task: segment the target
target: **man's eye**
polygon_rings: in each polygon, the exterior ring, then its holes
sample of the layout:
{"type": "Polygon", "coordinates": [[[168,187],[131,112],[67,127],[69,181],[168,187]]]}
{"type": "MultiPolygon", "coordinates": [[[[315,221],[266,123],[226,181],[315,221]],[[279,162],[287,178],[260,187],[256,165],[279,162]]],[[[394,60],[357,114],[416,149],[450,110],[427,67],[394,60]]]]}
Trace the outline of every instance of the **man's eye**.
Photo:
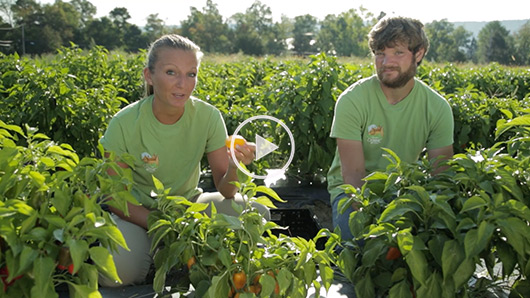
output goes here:
{"type": "Polygon", "coordinates": [[[196,76],[197,78],[197,73],[189,73],[189,77],[195,78],[196,76]]]}
{"type": "Polygon", "coordinates": [[[169,71],[166,71],[166,74],[170,75],[174,75],[175,73],[175,72],[171,70],[167,70],[169,71]]]}

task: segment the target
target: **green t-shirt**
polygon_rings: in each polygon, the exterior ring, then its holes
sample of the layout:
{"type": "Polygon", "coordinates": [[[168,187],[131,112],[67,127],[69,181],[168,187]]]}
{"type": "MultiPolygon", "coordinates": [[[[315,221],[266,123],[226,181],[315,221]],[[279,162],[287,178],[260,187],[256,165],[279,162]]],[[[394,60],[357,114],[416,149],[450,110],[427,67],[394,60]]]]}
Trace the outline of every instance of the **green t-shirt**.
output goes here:
{"type": "Polygon", "coordinates": [[[192,96],[187,102],[183,116],[175,124],[167,125],[160,123],[155,117],[152,110],[153,96],[149,96],[124,108],[113,117],[104,135],[100,141],[105,150],[113,151],[118,155],[125,153],[130,154],[137,159],[133,169],[133,177],[135,184],[133,192],[139,202],[150,208],[153,201],[149,195],[154,188],[152,174],[162,182],[165,188],[171,188],[170,194],[183,196],[189,198],[202,192],[198,187],[200,175],[200,162],[205,153],[214,151],[224,146],[227,133],[224,121],[219,111],[213,106],[192,96]]]}
{"type": "MultiPolygon", "coordinates": [[[[418,79],[415,79],[415,84],[410,94],[397,104],[393,105],[389,104],[381,88],[377,75],[357,82],[344,91],[337,100],[331,131],[331,137],[344,139],[362,141],[366,172],[370,173],[377,170],[384,170],[388,164],[388,160],[381,155],[385,152],[380,148],[388,148],[394,151],[404,162],[413,162],[417,160],[424,149],[430,150],[447,146],[453,144],[453,135],[454,123],[451,107],[445,99],[418,79]]],[[[341,165],[338,150],[336,150],[334,159],[328,173],[328,189],[332,200],[343,191],[337,187],[344,184],[341,172],[341,165]]]]}

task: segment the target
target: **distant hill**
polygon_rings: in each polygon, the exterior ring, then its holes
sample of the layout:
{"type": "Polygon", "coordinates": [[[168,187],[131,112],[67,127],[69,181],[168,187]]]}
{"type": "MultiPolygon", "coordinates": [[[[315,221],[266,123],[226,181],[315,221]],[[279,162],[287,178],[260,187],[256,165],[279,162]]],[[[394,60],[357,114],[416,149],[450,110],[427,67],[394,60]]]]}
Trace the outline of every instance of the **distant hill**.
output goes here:
{"type": "MultiPolygon", "coordinates": [[[[475,38],[479,36],[478,35],[480,31],[488,22],[452,22],[455,26],[455,28],[461,26],[463,26],[466,30],[471,32],[475,38]]],[[[518,31],[526,22],[530,21],[530,19],[525,19],[527,20],[514,20],[500,21],[501,24],[512,34],[518,31]]]]}

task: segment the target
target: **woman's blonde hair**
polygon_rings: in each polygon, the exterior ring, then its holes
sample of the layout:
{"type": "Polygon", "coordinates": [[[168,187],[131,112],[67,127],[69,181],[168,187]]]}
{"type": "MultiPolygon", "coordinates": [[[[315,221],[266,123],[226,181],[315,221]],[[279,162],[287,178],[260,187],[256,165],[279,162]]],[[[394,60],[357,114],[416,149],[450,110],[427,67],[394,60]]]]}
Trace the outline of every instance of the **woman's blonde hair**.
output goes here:
{"type": "MultiPolygon", "coordinates": [[[[176,34],[167,34],[159,38],[151,44],[147,53],[147,57],[146,66],[152,74],[153,74],[155,65],[158,60],[158,54],[160,49],[165,48],[177,49],[186,51],[190,51],[196,54],[197,59],[200,64],[203,54],[199,46],[187,38],[176,34]]],[[[148,96],[153,94],[153,86],[149,84],[145,80],[145,95],[148,96]]]]}

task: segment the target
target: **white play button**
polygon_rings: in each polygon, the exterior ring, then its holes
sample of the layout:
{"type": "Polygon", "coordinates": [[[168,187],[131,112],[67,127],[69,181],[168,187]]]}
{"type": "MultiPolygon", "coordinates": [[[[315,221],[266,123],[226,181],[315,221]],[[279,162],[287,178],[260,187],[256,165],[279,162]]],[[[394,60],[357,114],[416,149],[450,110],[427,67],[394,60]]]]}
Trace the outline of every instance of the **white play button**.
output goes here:
{"type": "Polygon", "coordinates": [[[255,159],[258,160],[279,148],[278,146],[262,137],[260,135],[256,135],[255,141],[256,145],[256,155],[255,159]]]}

